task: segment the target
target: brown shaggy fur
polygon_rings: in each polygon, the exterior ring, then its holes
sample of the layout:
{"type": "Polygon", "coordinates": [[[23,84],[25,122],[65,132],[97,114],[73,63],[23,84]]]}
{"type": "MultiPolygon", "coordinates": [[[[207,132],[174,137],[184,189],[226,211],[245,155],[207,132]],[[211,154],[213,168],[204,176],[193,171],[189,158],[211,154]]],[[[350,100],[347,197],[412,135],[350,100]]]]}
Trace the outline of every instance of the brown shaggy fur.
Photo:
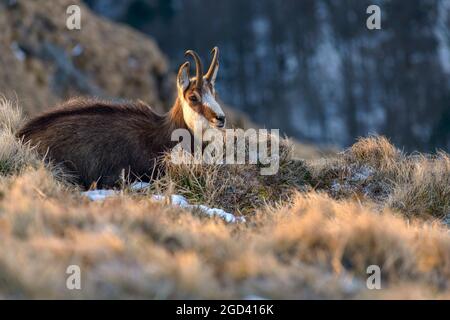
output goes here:
{"type": "Polygon", "coordinates": [[[175,145],[170,139],[171,133],[175,128],[186,128],[178,98],[171,111],[165,115],[159,115],[143,102],[131,103],[116,103],[92,99],[82,99],[78,98],[69,101],[60,107],[32,119],[21,128],[17,135],[25,141],[37,146],[37,151],[42,155],[46,155],[49,160],[62,165],[64,169],[77,178],[77,182],[88,188],[94,181],[99,186],[114,186],[118,181],[124,169],[127,177],[138,177],[146,181],[150,178],[155,167],[157,158],[165,151],[175,145]]]}

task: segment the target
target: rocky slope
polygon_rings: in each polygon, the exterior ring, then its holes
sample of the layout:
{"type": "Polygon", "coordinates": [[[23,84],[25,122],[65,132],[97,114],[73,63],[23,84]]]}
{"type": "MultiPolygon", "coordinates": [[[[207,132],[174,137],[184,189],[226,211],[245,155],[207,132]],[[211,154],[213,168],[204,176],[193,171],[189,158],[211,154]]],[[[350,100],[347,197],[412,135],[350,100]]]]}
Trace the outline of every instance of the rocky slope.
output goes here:
{"type": "Polygon", "coordinates": [[[151,39],[125,26],[115,24],[98,17],[79,1],[66,0],[50,1],[2,1],[0,3],[0,63],[0,91],[9,97],[16,95],[27,113],[32,114],[54,104],[58,101],[74,95],[91,95],[115,98],[141,99],[160,110],[166,109],[171,101],[173,77],[169,70],[168,61],[151,39]],[[71,3],[81,6],[81,30],[68,30],[66,26],[66,9],[71,3]]]}

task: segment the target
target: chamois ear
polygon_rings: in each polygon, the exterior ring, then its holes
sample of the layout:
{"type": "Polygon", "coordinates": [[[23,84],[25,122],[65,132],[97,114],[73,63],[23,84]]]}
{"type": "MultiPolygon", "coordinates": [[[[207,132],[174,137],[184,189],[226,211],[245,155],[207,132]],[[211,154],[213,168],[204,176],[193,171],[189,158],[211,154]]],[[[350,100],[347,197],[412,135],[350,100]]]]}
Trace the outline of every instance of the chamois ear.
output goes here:
{"type": "Polygon", "coordinates": [[[217,76],[219,68],[219,63],[217,63],[215,67],[214,68],[214,69],[211,79],[210,83],[214,86],[215,86],[215,83],[217,76]]]}
{"type": "Polygon", "coordinates": [[[180,66],[177,77],[177,87],[183,92],[188,88],[190,83],[189,76],[190,63],[189,62],[185,62],[184,64],[180,66]]]}

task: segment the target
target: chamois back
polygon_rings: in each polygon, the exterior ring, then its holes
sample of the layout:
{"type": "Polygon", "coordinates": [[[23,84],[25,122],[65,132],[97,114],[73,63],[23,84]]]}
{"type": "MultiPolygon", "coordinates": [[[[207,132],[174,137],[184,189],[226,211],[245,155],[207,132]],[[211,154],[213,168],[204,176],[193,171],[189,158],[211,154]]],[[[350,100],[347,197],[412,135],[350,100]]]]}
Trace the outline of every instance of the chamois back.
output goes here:
{"type": "Polygon", "coordinates": [[[46,155],[48,159],[63,166],[68,172],[77,178],[79,183],[88,188],[94,181],[100,186],[112,186],[116,184],[123,170],[128,175],[148,179],[154,168],[156,158],[173,145],[170,139],[170,133],[173,123],[165,117],[157,114],[147,105],[141,102],[117,103],[93,99],[73,99],[59,107],[34,118],[27,122],[18,133],[18,137],[36,146],[38,151],[42,155],[46,155]]]}

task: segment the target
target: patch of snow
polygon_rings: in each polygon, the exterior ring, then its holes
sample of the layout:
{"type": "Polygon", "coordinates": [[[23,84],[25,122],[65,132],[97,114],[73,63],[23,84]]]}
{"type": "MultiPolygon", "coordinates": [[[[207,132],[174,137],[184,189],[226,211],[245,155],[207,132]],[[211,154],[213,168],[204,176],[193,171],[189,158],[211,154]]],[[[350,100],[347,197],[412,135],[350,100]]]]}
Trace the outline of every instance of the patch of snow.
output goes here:
{"type": "Polygon", "coordinates": [[[117,192],[114,190],[109,190],[101,189],[97,190],[91,190],[84,192],[81,194],[89,198],[90,200],[95,201],[102,201],[109,197],[112,197],[117,195],[117,192]]]}
{"type": "Polygon", "coordinates": [[[150,187],[150,183],[144,182],[135,182],[130,186],[131,190],[136,191],[141,191],[149,188],[150,187]]]}
{"type": "MultiPolygon", "coordinates": [[[[202,212],[211,217],[217,216],[229,223],[236,223],[240,222],[244,223],[246,221],[244,217],[237,217],[231,213],[229,213],[221,209],[217,208],[211,208],[205,205],[193,205],[189,204],[186,198],[180,195],[171,195],[170,201],[172,205],[178,206],[187,209],[198,209],[202,212]]],[[[153,195],[152,198],[157,201],[165,201],[167,197],[160,195],[153,195]]]]}
{"type": "Polygon", "coordinates": [[[211,216],[217,216],[225,220],[226,222],[231,223],[241,222],[245,222],[245,218],[241,217],[237,217],[232,214],[225,211],[221,209],[215,208],[210,208],[204,205],[201,205],[197,207],[200,209],[208,215],[211,216]]]}
{"type": "Polygon", "coordinates": [[[84,49],[82,45],[78,44],[74,46],[71,52],[72,57],[73,56],[77,56],[81,55],[84,51],[84,49]]]}
{"type": "Polygon", "coordinates": [[[165,197],[161,195],[154,195],[153,194],[152,199],[156,201],[161,201],[165,200],[165,197]]]}
{"type": "Polygon", "coordinates": [[[10,47],[15,57],[20,61],[24,61],[26,58],[26,54],[20,47],[17,42],[12,42],[10,47]]]}
{"type": "MultiPolygon", "coordinates": [[[[179,206],[183,208],[187,208],[189,205],[188,201],[183,196],[174,194],[176,195],[170,195],[170,202],[172,205],[179,206]]],[[[158,195],[152,195],[153,200],[158,201],[165,201],[167,200],[166,196],[156,194],[158,195]]]]}
{"type": "MultiPolygon", "coordinates": [[[[240,222],[242,223],[246,222],[245,217],[238,217],[221,209],[217,208],[211,208],[205,205],[191,205],[184,196],[174,194],[170,196],[170,202],[173,206],[177,206],[186,209],[191,210],[198,209],[202,212],[211,217],[217,216],[229,223],[236,223],[240,222]]],[[[83,192],[82,191],[82,195],[88,197],[92,201],[102,201],[110,197],[116,196],[120,193],[116,191],[108,189],[100,189],[98,190],[91,190],[83,192]]],[[[134,191],[139,191],[144,190],[150,186],[150,184],[145,182],[136,182],[131,185],[131,189],[134,191]]],[[[156,201],[160,202],[168,200],[166,196],[156,194],[152,195],[152,199],[156,201]]]]}
{"type": "Polygon", "coordinates": [[[178,195],[174,194],[176,195],[171,195],[171,202],[174,206],[175,205],[182,207],[188,207],[189,205],[189,204],[185,197],[181,196],[182,195],[178,195]]]}

